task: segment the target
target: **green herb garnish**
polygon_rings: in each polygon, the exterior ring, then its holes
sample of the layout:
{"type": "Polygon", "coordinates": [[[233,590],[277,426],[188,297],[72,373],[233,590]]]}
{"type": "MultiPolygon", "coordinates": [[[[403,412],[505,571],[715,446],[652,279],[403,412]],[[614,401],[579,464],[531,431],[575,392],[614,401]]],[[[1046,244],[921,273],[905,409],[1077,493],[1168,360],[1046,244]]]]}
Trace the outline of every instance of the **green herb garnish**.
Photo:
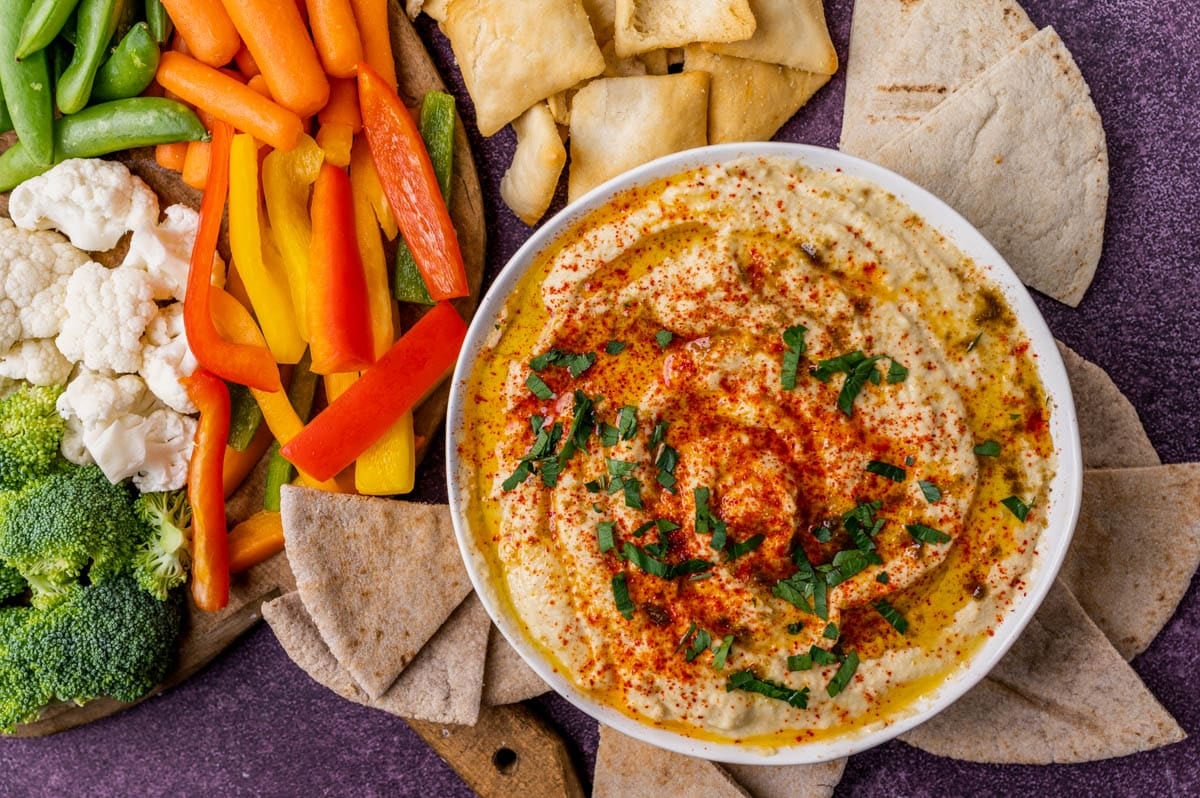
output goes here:
{"type": "Polygon", "coordinates": [[[685,658],[687,662],[692,662],[697,657],[709,649],[711,645],[711,635],[706,631],[701,628],[695,635],[689,648],[685,653],[685,658]]]}
{"type": "Polygon", "coordinates": [[[722,640],[720,646],[716,649],[712,665],[715,670],[722,670],[724,668],[734,640],[734,635],[727,635],[722,640]]]}
{"type": "Polygon", "coordinates": [[[542,400],[550,400],[555,394],[543,380],[534,373],[530,373],[525,383],[532,393],[538,398],[542,400]]]}
{"type": "Polygon", "coordinates": [[[709,507],[710,491],[709,487],[698,487],[694,489],[695,511],[695,529],[698,534],[712,534],[710,546],[719,552],[725,548],[727,540],[727,525],[712,513],[709,507]]]}
{"type": "Polygon", "coordinates": [[[909,374],[909,369],[902,364],[891,358],[890,364],[886,378],[887,384],[897,384],[905,381],[909,374]]]}
{"type": "Polygon", "coordinates": [[[536,372],[540,372],[552,365],[562,366],[567,368],[572,377],[577,378],[595,363],[596,357],[595,352],[575,353],[558,349],[552,349],[536,357],[529,362],[530,368],[536,372]]]}
{"type": "Polygon", "coordinates": [[[980,456],[995,457],[999,456],[1001,451],[1001,447],[999,443],[993,440],[988,440],[975,446],[973,450],[975,454],[980,456]]]}
{"type": "Polygon", "coordinates": [[[627,620],[632,618],[635,608],[629,594],[626,574],[622,572],[613,576],[612,581],[612,587],[616,608],[627,620]]]}
{"type": "Polygon", "coordinates": [[[668,445],[663,445],[656,461],[658,483],[671,493],[675,493],[675,487],[677,480],[674,473],[679,461],[678,451],[668,445]]]}
{"type": "Polygon", "coordinates": [[[618,410],[617,427],[621,440],[629,441],[636,435],[638,422],[637,417],[637,408],[634,406],[623,406],[618,410]]]}
{"type": "Polygon", "coordinates": [[[664,329],[655,334],[655,339],[658,345],[662,349],[668,348],[674,337],[674,333],[664,329]]]}
{"type": "Polygon", "coordinates": [[[886,478],[895,482],[903,482],[906,477],[906,473],[905,469],[900,467],[883,461],[871,460],[865,468],[866,471],[886,478]]]}
{"type": "Polygon", "coordinates": [[[825,638],[833,640],[837,640],[839,636],[839,631],[838,627],[835,623],[829,622],[823,631],[822,636],[825,638]]]}
{"type": "Polygon", "coordinates": [[[1010,496],[1000,501],[1021,522],[1025,522],[1029,513],[1031,508],[1027,505],[1017,496],[1010,496]]]}
{"type": "Polygon", "coordinates": [[[605,353],[611,356],[614,356],[620,353],[627,347],[626,343],[615,340],[610,340],[605,347],[605,353]]]}
{"type": "Polygon", "coordinates": [[[847,687],[856,672],[859,662],[858,654],[850,651],[845,657],[841,665],[832,680],[828,684],[826,689],[827,693],[831,698],[836,696],[847,687]]]}
{"type": "Polygon", "coordinates": [[[950,535],[922,524],[910,524],[905,526],[912,538],[918,542],[936,544],[948,543],[951,539],[950,535]]]}
{"type": "Polygon", "coordinates": [[[727,691],[738,690],[760,694],[770,698],[783,701],[795,708],[806,709],[809,691],[807,687],[800,690],[792,689],[784,685],[767,680],[758,679],[751,671],[745,670],[732,674],[729,678],[726,685],[727,691]]]}
{"type": "Polygon", "coordinates": [[[927,502],[931,503],[935,503],[942,498],[942,494],[939,488],[932,482],[924,480],[920,480],[918,484],[927,502]]]}
{"type": "Polygon", "coordinates": [[[900,634],[905,634],[908,628],[908,621],[885,599],[878,599],[873,605],[877,612],[900,634]]]}
{"type": "Polygon", "coordinates": [[[765,539],[764,534],[757,534],[743,541],[733,543],[728,550],[728,561],[731,562],[757,549],[765,539]]]}
{"type": "Polygon", "coordinates": [[[807,328],[802,325],[796,325],[785,330],[782,335],[786,348],[783,356],[781,378],[781,385],[784,390],[794,390],[796,386],[798,369],[800,360],[806,353],[806,343],[804,338],[807,328]]]}
{"type": "Polygon", "coordinates": [[[598,522],[597,529],[597,535],[599,550],[601,553],[605,553],[615,548],[614,532],[616,524],[611,521],[598,522]]]}

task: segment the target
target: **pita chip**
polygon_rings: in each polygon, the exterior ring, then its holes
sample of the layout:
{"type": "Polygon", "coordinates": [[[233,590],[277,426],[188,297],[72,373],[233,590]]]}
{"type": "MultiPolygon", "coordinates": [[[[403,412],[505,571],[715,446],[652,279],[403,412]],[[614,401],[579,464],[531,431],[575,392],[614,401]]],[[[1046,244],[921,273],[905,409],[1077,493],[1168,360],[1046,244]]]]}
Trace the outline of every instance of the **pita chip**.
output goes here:
{"type": "Polygon", "coordinates": [[[580,89],[572,101],[570,126],[571,160],[568,182],[568,199],[574,199],[620,173],[661,156],[706,144],[709,75],[703,72],[689,72],[680,74],[596,79],[580,89]]]}
{"type": "Polygon", "coordinates": [[[958,210],[990,240],[1027,285],[1071,306],[1077,306],[1089,286],[1100,257],[1108,193],[1108,163],[1104,131],[1087,86],[1067,48],[1052,28],[1046,28],[944,101],[901,136],[875,153],[873,159],[932,191],[958,210]]]}
{"type": "Polygon", "coordinates": [[[567,155],[552,112],[546,102],[538,102],[512,123],[517,137],[517,145],[511,165],[502,178],[500,192],[505,202],[525,224],[532,226],[544,215],[553,198],[567,155]]]}
{"type": "Polygon", "coordinates": [[[843,152],[869,158],[888,139],[879,137],[866,122],[872,96],[877,86],[887,81],[885,68],[894,49],[919,5],[907,0],[856,0],[853,7],[842,126],[839,147],[843,152]]]}
{"type": "Polygon", "coordinates": [[[1056,582],[1039,611],[1019,639],[987,678],[941,713],[900,737],[906,742],[933,754],[969,761],[1002,764],[1076,763],[1122,756],[1179,742],[1186,736],[1061,582],[1056,582]]]}
{"type": "Polygon", "coordinates": [[[705,43],[704,48],[723,55],[755,60],[819,74],[832,75],[837,71],[838,59],[827,27],[822,0],[750,0],[750,8],[757,22],[754,33],[749,39],[727,43],[705,43]]]}
{"type": "Polygon", "coordinates": [[[661,798],[665,796],[704,796],[708,798],[746,798],[751,795],[735,782],[728,772],[715,763],[663,750],[621,734],[601,724],[592,798],[661,798]]]}
{"type": "Polygon", "coordinates": [[[1148,438],[1135,408],[1104,370],[1085,359],[1059,341],[1058,347],[1066,369],[1076,408],[1084,468],[1113,468],[1158,465],[1161,461],[1148,438]]]}
{"type": "Polygon", "coordinates": [[[593,30],[594,37],[597,43],[602,49],[613,41],[614,34],[616,11],[616,0],[582,0],[582,4],[593,30]]]}
{"type": "Polygon", "coordinates": [[[829,80],[831,76],[792,69],[773,64],[713,53],[699,46],[694,45],[685,48],[684,72],[707,72],[710,76],[710,96],[708,114],[708,144],[748,141],[766,141],[829,80]]]}
{"type": "Polygon", "coordinates": [[[494,706],[514,703],[538,696],[548,691],[549,687],[525,662],[494,625],[490,630],[483,682],[483,704],[494,706]]]}
{"type": "Polygon", "coordinates": [[[748,0],[616,0],[614,40],[617,56],[626,57],[661,48],[679,47],[696,42],[731,42],[747,39],[755,32],[756,22],[748,0]]]}
{"type": "Polygon", "coordinates": [[[280,499],[287,554],[301,599],[334,656],[370,697],[380,698],[471,589],[454,537],[448,507],[333,493],[285,486],[280,499]]]}
{"type": "Polygon", "coordinates": [[[1146,649],[1172,616],[1187,592],[1200,563],[1200,462],[1137,468],[1085,471],[1082,506],[1071,547],[1059,577],[1074,593],[1085,610],[1125,659],[1131,659],[1146,649]]]}
{"type": "Polygon", "coordinates": [[[442,28],[449,40],[475,108],[478,128],[483,136],[491,136],[531,106],[586,79],[602,73],[605,67],[604,58],[596,42],[588,16],[579,0],[524,0],[516,4],[504,0],[455,0],[449,5],[442,28]]]}
{"type": "Polygon", "coordinates": [[[736,764],[725,764],[721,765],[754,798],[832,798],[835,789],[842,777],[847,762],[844,758],[827,762],[809,765],[773,766],[760,766],[736,764]]]}

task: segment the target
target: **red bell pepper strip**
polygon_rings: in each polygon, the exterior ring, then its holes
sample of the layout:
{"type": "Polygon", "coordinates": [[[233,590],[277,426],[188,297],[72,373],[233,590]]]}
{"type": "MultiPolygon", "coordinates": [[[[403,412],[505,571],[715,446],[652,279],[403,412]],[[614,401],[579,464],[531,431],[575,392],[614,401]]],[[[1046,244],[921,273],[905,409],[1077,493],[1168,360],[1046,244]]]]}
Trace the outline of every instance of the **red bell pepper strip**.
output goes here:
{"type": "Polygon", "coordinates": [[[230,573],[223,484],[223,464],[230,419],[230,400],[226,383],[202,368],[182,380],[190,399],[201,410],[188,472],[188,497],[193,513],[192,572],[192,594],[195,605],[204,611],[217,611],[228,605],[230,573]]]}
{"type": "Polygon", "coordinates": [[[415,121],[398,96],[370,66],[364,63],[358,67],[359,100],[364,129],[373,160],[400,230],[411,251],[432,298],[436,301],[469,295],[469,286],[458,240],[432,164],[415,121]]]}
{"type": "Polygon", "coordinates": [[[414,407],[439,384],[454,365],[467,331],[466,325],[450,303],[441,302],[422,317],[376,363],[281,449],[281,453],[301,470],[318,479],[328,479],[346,468],[378,439],[405,413],[414,407]]]}
{"type": "Polygon", "coordinates": [[[368,368],[375,360],[366,281],[357,241],[351,185],[346,171],[327,162],[322,167],[314,187],[311,209],[312,230],[308,303],[308,324],[313,372],[320,374],[357,371],[368,368]]]}
{"type": "Polygon", "coordinates": [[[269,392],[281,390],[278,368],[273,357],[265,346],[248,346],[229,342],[220,337],[212,319],[210,293],[214,257],[229,185],[229,160],[233,129],[225,122],[216,119],[213,123],[211,166],[201,203],[199,227],[191,258],[184,309],[185,330],[190,348],[200,364],[206,369],[221,378],[269,392]]]}

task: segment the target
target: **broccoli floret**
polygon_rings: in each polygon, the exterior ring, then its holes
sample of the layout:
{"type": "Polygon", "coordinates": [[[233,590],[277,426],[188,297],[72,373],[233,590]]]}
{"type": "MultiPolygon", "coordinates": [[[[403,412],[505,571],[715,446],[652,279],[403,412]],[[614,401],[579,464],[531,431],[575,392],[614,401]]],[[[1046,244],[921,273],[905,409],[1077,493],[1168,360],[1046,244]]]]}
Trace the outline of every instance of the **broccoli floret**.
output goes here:
{"type": "Polygon", "coordinates": [[[0,563],[0,602],[6,601],[14,597],[24,594],[30,587],[19,571],[6,563],[0,563]]]}
{"type": "Polygon", "coordinates": [[[111,484],[97,466],[70,467],[36,480],[14,496],[6,496],[0,503],[0,558],[17,569],[33,588],[34,606],[44,606],[58,599],[88,568],[88,577],[92,583],[101,583],[131,566],[135,552],[147,537],[146,527],[134,513],[132,497],[127,486],[111,484]]]}
{"type": "Polygon", "coordinates": [[[63,390],[62,386],[45,387],[25,385],[0,401],[0,489],[9,490],[19,489],[29,482],[56,469],[63,460],[58,452],[66,429],[65,421],[56,411],[56,401],[63,390]]]}
{"type": "Polygon", "coordinates": [[[0,610],[0,731],[11,734],[15,725],[35,719],[43,706],[53,698],[48,686],[32,669],[31,657],[36,656],[37,645],[32,636],[36,627],[34,620],[37,612],[27,607],[13,607],[0,610]]]}
{"type": "Polygon", "coordinates": [[[134,562],[136,580],[142,588],[160,600],[165,600],[171,590],[183,584],[186,579],[189,559],[188,534],[191,524],[192,512],[184,490],[141,494],[135,501],[135,513],[149,527],[149,538],[136,554],[134,562]]]}

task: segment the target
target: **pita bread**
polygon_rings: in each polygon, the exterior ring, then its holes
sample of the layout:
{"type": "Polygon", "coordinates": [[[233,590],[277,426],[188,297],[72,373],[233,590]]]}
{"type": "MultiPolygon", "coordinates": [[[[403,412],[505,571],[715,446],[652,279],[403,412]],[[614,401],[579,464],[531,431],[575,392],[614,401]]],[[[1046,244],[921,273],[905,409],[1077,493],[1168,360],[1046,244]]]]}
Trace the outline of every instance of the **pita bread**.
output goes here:
{"type": "Polygon", "coordinates": [[[487,657],[483,681],[483,704],[494,706],[514,703],[544,694],[550,689],[542,680],[525,662],[494,625],[489,632],[487,657]]]}
{"type": "Polygon", "coordinates": [[[760,766],[733,764],[721,765],[753,798],[830,798],[841,779],[846,765],[845,758],[811,765],[775,766],[760,766]]]}
{"type": "Polygon", "coordinates": [[[664,155],[707,144],[708,73],[692,72],[672,75],[596,79],[579,90],[572,101],[570,130],[571,162],[568,179],[568,199],[572,200],[620,173],[664,155]],[[672,120],[670,125],[662,124],[663,119],[672,120]]]}
{"type": "Polygon", "coordinates": [[[517,137],[517,145],[511,165],[502,178],[500,192],[505,202],[525,224],[532,226],[544,215],[553,199],[567,155],[551,110],[545,102],[540,102],[529,109],[512,123],[517,137]]]}
{"type": "Polygon", "coordinates": [[[868,158],[889,139],[872,136],[872,128],[866,123],[872,95],[876,87],[887,80],[885,70],[890,54],[895,48],[919,4],[906,0],[856,0],[853,9],[848,58],[846,69],[846,84],[842,126],[839,147],[844,152],[868,158]]]}
{"type": "Polygon", "coordinates": [[[663,750],[621,734],[601,724],[592,797],[597,798],[662,798],[666,796],[704,796],[708,798],[747,798],[750,794],[735,782],[728,772],[715,763],[663,750]]]}
{"type": "Polygon", "coordinates": [[[325,492],[284,486],[280,499],[287,554],[301,599],[334,656],[371,698],[380,697],[472,589],[455,542],[448,507],[325,492]]]}
{"type": "Polygon", "coordinates": [[[616,11],[616,0],[581,0],[584,9],[589,19],[596,42],[602,49],[613,41],[614,34],[616,11]]]}
{"type": "Polygon", "coordinates": [[[939,195],[974,225],[994,244],[1025,284],[1073,307],[1079,304],[1092,278],[1100,257],[1108,193],[1108,163],[1104,131],[1087,86],[1067,48],[1052,28],[1046,28],[935,108],[907,132],[878,151],[873,159],[939,195]]]}
{"type": "Polygon", "coordinates": [[[696,42],[731,42],[747,39],[755,32],[756,22],[748,0],[616,0],[614,41],[617,56],[626,57],[661,48],[679,47],[696,42]]]}
{"type": "Polygon", "coordinates": [[[346,699],[407,718],[462,725],[473,725],[479,714],[486,637],[490,623],[482,604],[472,595],[467,598],[391,687],[379,698],[369,697],[331,653],[297,593],[291,593],[263,606],[263,615],[290,658],[316,681],[346,699]]]}
{"type": "Polygon", "coordinates": [[[1131,659],[1146,649],[1173,615],[1187,591],[1200,563],[1200,462],[1140,468],[1085,471],[1080,519],[1060,578],[1071,589],[1091,618],[1126,659],[1131,659]]]}
{"type": "Polygon", "coordinates": [[[746,40],[727,43],[705,43],[704,48],[723,55],[755,60],[819,74],[832,75],[837,71],[838,58],[827,27],[822,0],[750,0],[751,11],[757,23],[753,36],[746,40]]]}
{"type": "Polygon", "coordinates": [[[579,0],[524,0],[516,4],[499,0],[454,0],[448,7],[443,29],[449,40],[475,108],[477,125],[482,135],[491,136],[530,107],[555,93],[601,73],[605,67],[604,59],[593,35],[591,24],[579,0]]]}
{"type": "Polygon", "coordinates": [[[1181,741],[1186,735],[1082,609],[1068,588],[1058,581],[1018,641],[987,678],[944,711],[899,738],[930,753],[968,761],[1007,764],[1075,763],[1128,755],[1181,741]]]}
{"type": "Polygon", "coordinates": [[[1161,462],[1143,427],[1136,410],[1103,369],[1086,360],[1059,341],[1058,346],[1067,372],[1076,408],[1082,451],[1084,468],[1113,468],[1156,465],[1161,462]]]}
{"type": "Polygon", "coordinates": [[[772,64],[713,53],[694,44],[685,49],[684,72],[701,71],[710,74],[710,95],[708,113],[708,144],[746,141],[766,141],[831,78],[827,75],[792,69],[772,64]]]}

